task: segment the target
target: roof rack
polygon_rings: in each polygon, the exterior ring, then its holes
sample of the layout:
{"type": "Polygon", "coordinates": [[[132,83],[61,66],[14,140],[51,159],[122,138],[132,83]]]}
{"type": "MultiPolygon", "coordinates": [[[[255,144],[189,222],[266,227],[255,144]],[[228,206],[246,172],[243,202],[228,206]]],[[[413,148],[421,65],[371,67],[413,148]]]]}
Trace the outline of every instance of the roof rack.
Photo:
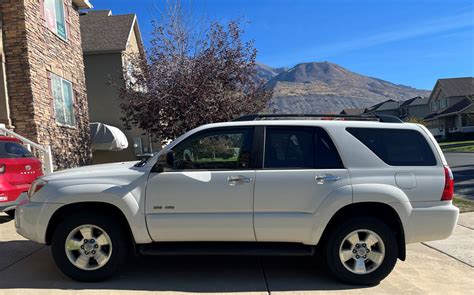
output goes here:
{"type": "Polygon", "coordinates": [[[376,113],[368,115],[354,115],[332,114],[255,114],[245,115],[235,119],[232,121],[253,121],[265,119],[284,118],[337,118],[359,120],[377,120],[384,123],[403,123],[403,121],[397,117],[389,115],[376,113]]]}

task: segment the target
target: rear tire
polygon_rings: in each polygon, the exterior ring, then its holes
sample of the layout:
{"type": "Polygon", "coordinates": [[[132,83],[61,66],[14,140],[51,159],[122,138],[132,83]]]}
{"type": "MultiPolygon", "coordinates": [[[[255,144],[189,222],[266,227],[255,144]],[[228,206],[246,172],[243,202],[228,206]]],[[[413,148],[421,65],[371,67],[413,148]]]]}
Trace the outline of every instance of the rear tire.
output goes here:
{"type": "Polygon", "coordinates": [[[360,285],[374,285],[378,283],[390,274],[396,263],[398,254],[398,244],[394,233],[382,220],[374,218],[353,218],[343,223],[335,228],[328,238],[324,248],[324,254],[327,265],[336,278],[345,283],[360,285]]]}
{"type": "Polygon", "coordinates": [[[55,230],[52,238],[51,247],[53,257],[57,265],[62,272],[69,277],[74,280],[86,282],[93,282],[102,281],[112,276],[118,269],[121,264],[125,261],[129,248],[128,236],[120,225],[112,216],[106,215],[100,215],[88,212],[74,214],[68,217],[59,224],[55,230]]]}

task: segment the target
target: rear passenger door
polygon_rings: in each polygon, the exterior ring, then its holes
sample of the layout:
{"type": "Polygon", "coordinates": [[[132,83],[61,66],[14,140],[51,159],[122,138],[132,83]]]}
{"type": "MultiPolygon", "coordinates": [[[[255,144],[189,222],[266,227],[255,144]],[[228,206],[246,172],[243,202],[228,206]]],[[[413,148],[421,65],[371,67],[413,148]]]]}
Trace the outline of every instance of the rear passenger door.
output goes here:
{"type": "Polygon", "coordinates": [[[311,233],[314,226],[314,215],[325,198],[332,192],[343,186],[350,184],[348,172],[344,167],[332,140],[324,129],[317,127],[297,127],[267,126],[264,133],[263,162],[256,173],[256,178],[254,198],[254,225],[257,241],[272,241],[307,242],[311,240],[311,233]]]}

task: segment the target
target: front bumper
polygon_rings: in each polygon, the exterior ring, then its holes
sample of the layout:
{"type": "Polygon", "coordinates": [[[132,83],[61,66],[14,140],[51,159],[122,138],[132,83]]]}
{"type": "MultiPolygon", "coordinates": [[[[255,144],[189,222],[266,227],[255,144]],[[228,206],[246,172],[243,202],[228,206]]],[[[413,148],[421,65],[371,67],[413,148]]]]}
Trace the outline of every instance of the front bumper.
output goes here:
{"type": "Polygon", "coordinates": [[[46,233],[49,221],[56,210],[62,206],[62,204],[50,203],[28,202],[30,203],[21,204],[16,207],[15,220],[15,225],[17,233],[26,238],[33,241],[44,244],[46,243],[46,233]]]}

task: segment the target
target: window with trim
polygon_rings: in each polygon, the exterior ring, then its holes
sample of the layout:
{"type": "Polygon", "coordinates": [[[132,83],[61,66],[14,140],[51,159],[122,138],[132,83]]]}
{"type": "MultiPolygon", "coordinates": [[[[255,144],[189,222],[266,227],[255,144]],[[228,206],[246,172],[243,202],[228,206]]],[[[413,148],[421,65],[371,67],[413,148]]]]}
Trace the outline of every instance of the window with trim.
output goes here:
{"type": "Polygon", "coordinates": [[[431,110],[433,111],[437,111],[438,109],[438,101],[434,101],[432,102],[431,103],[431,110]]]}
{"type": "Polygon", "coordinates": [[[439,100],[439,108],[442,109],[446,108],[447,106],[447,98],[442,98],[444,99],[439,100]]]}
{"type": "Polygon", "coordinates": [[[42,12],[45,23],[47,27],[57,35],[64,40],[68,40],[69,26],[68,13],[68,9],[63,0],[42,0],[43,2],[42,12]]]}
{"type": "Polygon", "coordinates": [[[202,134],[195,135],[179,144],[173,149],[175,157],[174,169],[183,170],[189,169],[192,170],[229,170],[248,169],[250,166],[251,145],[253,133],[253,128],[238,128],[209,131],[202,134]]]}
{"type": "Polygon", "coordinates": [[[72,83],[58,76],[51,73],[50,76],[50,90],[53,98],[54,112],[55,118],[57,123],[68,126],[75,126],[74,108],[73,99],[72,83]]]}
{"type": "Polygon", "coordinates": [[[327,133],[322,128],[302,127],[266,127],[264,169],[283,169],[287,168],[296,169],[344,169],[343,165],[338,153],[332,141],[327,133]]]}
{"type": "Polygon", "coordinates": [[[393,166],[432,166],[436,165],[436,160],[432,150],[427,141],[417,130],[403,129],[368,128],[350,127],[345,129],[356,138],[382,160],[387,164],[393,166]]]}

